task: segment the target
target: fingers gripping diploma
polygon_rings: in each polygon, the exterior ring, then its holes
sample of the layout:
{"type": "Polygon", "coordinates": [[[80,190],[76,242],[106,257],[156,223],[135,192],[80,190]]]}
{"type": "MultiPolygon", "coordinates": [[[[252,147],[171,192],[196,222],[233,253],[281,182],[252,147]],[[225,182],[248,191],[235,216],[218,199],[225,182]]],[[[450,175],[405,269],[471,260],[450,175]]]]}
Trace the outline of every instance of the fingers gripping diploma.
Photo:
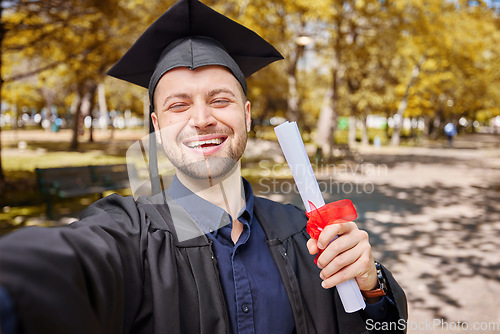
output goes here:
{"type": "Polygon", "coordinates": [[[306,243],[310,254],[317,254],[315,262],[321,270],[320,276],[323,281],[322,286],[326,288],[330,288],[350,279],[355,278],[360,290],[370,290],[377,286],[376,270],[367,232],[358,229],[357,225],[353,221],[357,216],[354,208],[349,200],[343,200],[326,205],[307,214],[309,218],[306,229],[312,238],[306,243]]]}

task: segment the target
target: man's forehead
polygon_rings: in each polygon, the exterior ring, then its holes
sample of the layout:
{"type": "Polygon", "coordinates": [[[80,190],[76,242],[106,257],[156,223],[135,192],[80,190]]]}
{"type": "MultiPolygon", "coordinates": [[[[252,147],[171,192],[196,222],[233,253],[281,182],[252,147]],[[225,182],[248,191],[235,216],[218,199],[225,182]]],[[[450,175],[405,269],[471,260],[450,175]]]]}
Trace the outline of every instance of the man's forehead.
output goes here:
{"type": "MultiPolygon", "coordinates": [[[[230,70],[224,66],[214,65],[210,65],[192,69],[185,67],[178,67],[168,71],[163,75],[159,81],[158,86],[162,92],[163,98],[167,95],[187,94],[186,89],[195,87],[204,89],[205,93],[211,95],[220,92],[226,92],[236,96],[239,92],[244,99],[247,99],[241,86],[230,70]],[[216,78],[222,78],[222,80],[216,80],[216,78]]],[[[160,95],[158,89],[155,94],[155,98],[160,95]]]]}

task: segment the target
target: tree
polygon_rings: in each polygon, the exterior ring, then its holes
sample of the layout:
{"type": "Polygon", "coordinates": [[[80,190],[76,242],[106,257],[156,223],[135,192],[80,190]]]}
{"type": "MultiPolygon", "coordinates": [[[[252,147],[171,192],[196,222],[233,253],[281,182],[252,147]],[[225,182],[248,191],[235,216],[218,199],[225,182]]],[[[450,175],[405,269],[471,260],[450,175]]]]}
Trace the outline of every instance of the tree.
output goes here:
{"type": "MultiPolygon", "coordinates": [[[[82,55],[78,53],[78,48],[69,53],[55,52],[54,45],[58,43],[65,44],[69,41],[65,32],[74,28],[76,21],[98,16],[109,17],[119,8],[117,0],[98,1],[94,0],[78,1],[54,0],[13,0],[0,2],[0,60],[4,55],[8,60],[8,55],[14,53],[21,56],[25,59],[37,59],[30,64],[36,64],[38,67],[27,70],[21,66],[11,66],[9,77],[5,79],[4,63],[0,63],[0,93],[4,83],[22,79],[56,67],[82,55]]],[[[4,184],[5,178],[0,158],[0,187],[4,184]]],[[[76,43],[67,43],[74,46],[76,43]]]]}
{"type": "MultiPolygon", "coordinates": [[[[64,78],[66,83],[65,87],[72,87],[75,98],[73,105],[73,134],[70,149],[78,149],[78,128],[77,124],[81,122],[81,117],[89,111],[80,111],[81,106],[85,108],[94,103],[95,87],[104,80],[107,69],[112,66],[127,49],[134,40],[151,22],[157,14],[160,3],[148,4],[136,0],[124,1],[109,0],[102,2],[88,0],[84,2],[77,1],[63,6],[51,8],[49,11],[52,18],[46,30],[50,31],[50,40],[45,39],[32,47],[18,49],[17,56],[23,59],[29,59],[31,63],[43,64],[46,76],[51,77],[64,78]]],[[[46,12],[29,8],[29,16],[25,7],[17,7],[13,13],[13,17],[31,17],[34,22],[45,22],[46,12]]],[[[32,31],[27,29],[16,34],[12,40],[28,39],[32,31]]],[[[15,22],[24,20],[18,18],[15,22]]],[[[56,88],[62,90],[60,85],[56,88]]]]}
{"type": "Polygon", "coordinates": [[[436,137],[443,121],[452,121],[457,122],[460,117],[466,117],[473,121],[478,111],[489,107],[495,104],[498,94],[491,94],[491,89],[498,80],[498,76],[493,69],[498,63],[494,54],[498,54],[498,43],[499,33],[495,25],[495,16],[491,8],[480,2],[475,5],[467,1],[463,1],[458,4],[449,4],[436,3],[425,11],[427,17],[431,18],[426,24],[428,29],[419,35],[420,46],[420,50],[425,50],[426,61],[422,64],[420,74],[414,84],[408,100],[408,107],[405,113],[405,117],[426,117],[430,132],[436,137]],[[427,14],[433,9],[434,16],[427,14]]]}

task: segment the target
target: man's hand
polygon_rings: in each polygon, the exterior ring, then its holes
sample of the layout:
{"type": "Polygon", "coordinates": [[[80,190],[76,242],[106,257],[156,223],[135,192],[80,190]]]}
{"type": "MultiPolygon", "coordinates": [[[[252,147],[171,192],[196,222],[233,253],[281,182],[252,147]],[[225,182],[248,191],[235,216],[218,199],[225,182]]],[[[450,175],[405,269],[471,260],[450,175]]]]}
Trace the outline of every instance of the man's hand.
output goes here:
{"type": "Polygon", "coordinates": [[[310,254],[317,254],[320,249],[324,250],[317,262],[319,268],[322,269],[320,276],[323,280],[322,286],[325,288],[330,288],[351,278],[355,278],[360,289],[363,290],[370,290],[376,288],[378,284],[376,270],[367,232],[358,229],[357,225],[353,222],[342,223],[329,225],[321,232],[318,240],[312,239],[308,239],[307,246],[310,254]]]}

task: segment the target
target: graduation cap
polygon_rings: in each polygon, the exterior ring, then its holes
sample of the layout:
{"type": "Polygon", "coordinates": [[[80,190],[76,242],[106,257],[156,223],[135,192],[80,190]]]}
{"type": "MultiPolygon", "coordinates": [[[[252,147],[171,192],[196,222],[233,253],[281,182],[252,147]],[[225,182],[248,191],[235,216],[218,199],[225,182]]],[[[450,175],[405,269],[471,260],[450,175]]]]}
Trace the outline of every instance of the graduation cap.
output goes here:
{"type": "MultiPolygon", "coordinates": [[[[196,0],[180,0],[168,10],[147,29],[127,52],[107,73],[112,76],[149,89],[150,112],[153,112],[153,100],[154,92],[159,80],[167,71],[179,67],[186,67],[194,70],[199,67],[211,65],[217,65],[224,66],[229,69],[241,85],[245,93],[247,93],[246,78],[262,68],[275,61],[283,59],[282,55],[270,44],[254,32],[196,0]]],[[[149,171],[153,195],[161,192],[156,153],[156,141],[153,134],[149,137],[149,171]]],[[[150,133],[154,132],[153,124],[150,124],[150,133]]]]}
{"type": "Polygon", "coordinates": [[[254,32],[196,0],[180,0],[175,4],[149,27],[128,51],[107,73],[112,76],[138,85],[149,89],[149,97],[152,105],[154,91],[159,80],[168,71],[177,67],[187,67],[193,69],[203,66],[212,65],[219,65],[227,67],[241,84],[245,93],[247,92],[245,78],[276,60],[283,59],[282,55],[270,44],[254,32]]]}

